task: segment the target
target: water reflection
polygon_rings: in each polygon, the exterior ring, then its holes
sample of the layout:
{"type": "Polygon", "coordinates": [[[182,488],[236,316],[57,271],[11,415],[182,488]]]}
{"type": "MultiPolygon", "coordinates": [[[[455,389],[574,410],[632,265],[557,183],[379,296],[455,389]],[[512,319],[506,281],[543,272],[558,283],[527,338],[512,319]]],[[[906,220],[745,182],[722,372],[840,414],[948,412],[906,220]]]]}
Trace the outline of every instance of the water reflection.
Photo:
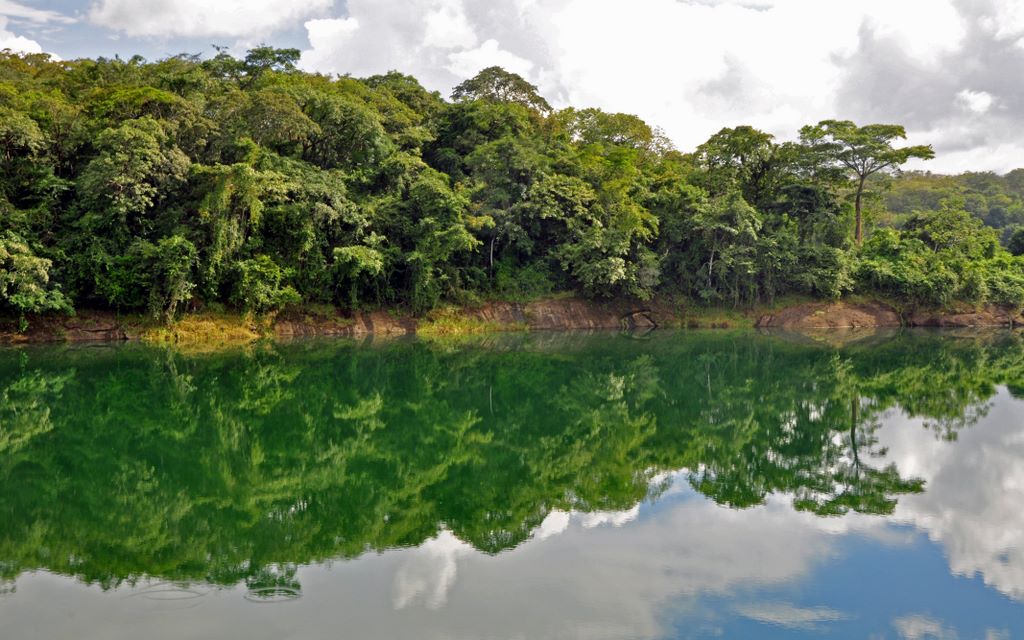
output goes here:
{"type": "MultiPolygon", "coordinates": [[[[777,587],[815,579],[826,563],[854,554],[847,540],[866,540],[912,559],[918,529],[943,546],[947,572],[975,576],[1011,598],[1024,599],[1022,406],[1011,395],[1024,387],[1024,344],[1012,333],[955,340],[928,333],[910,333],[870,346],[821,347],[749,334],[655,335],[646,338],[515,336],[451,347],[410,341],[369,348],[339,342],[264,346],[248,352],[192,356],[134,346],[102,350],[52,349],[0,353],[0,578],[28,616],[34,599],[23,592],[54,578],[24,574],[42,569],[107,589],[152,590],[161,580],[186,593],[218,585],[237,601],[286,602],[298,620],[311,606],[326,629],[342,615],[357,637],[405,637],[431,629],[439,637],[698,637],[736,628],[745,621],[791,633],[866,623],[864,611],[848,611],[843,599],[805,602],[777,587]],[[344,558],[326,572],[305,565],[344,558]]],[[[884,622],[894,637],[932,637],[953,623],[926,611],[901,611],[884,622]]]]}
{"type": "Polygon", "coordinates": [[[923,437],[919,430],[900,428],[896,419],[885,434],[899,466],[925,479],[929,490],[923,494],[901,502],[895,513],[896,519],[910,523],[927,532],[931,539],[941,543],[946,551],[951,571],[966,576],[981,575],[987,584],[1018,600],[1024,600],[1024,511],[1021,507],[1024,490],[1024,413],[1019,403],[1013,401],[1007,392],[994,398],[983,428],[961,432],[955,448],[923,437]]]}

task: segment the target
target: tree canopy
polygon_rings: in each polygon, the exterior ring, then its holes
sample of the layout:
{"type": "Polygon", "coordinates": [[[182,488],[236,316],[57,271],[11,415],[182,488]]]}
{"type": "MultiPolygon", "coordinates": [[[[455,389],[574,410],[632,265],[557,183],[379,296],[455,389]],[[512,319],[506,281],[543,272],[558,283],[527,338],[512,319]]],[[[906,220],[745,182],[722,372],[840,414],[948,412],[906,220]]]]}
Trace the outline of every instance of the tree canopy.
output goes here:
{"type": "Polygon", "coordinates": [[[848,174],[856,182],[855,208],[856,218],[855,239],[858,245],[863,242],[862,200],[865,183],[868,178],[880,172],[897,170],[911,158],[930,159],[934,157],[933,149],[927,145],[904,147],[893,147],[893,141],[907,138],[903,126],[878,124],[859,126],[850,121],[825,120],[815,126],[806,126],[801,131],[801,139],[826,166],[848,174]]]}
{"type": "Polygon", "coordinates": [[[529,298],[562,291],[594,297],[673,295],[711,304],[747,305],[790,293],[835,298],[850,292],[890,296],[910,305],[999,302],[1024,307],[1024,172],[943,177],[899,172],[905,162],[932,156],[930,146],[895,146],[906,134],[901,126],[829,120],[803,128],[797,142],[783,142],[748,125],[723,129],[691,153],[677,151],[659,130],[633,115],[576,107],[555,109],[527,79],[496,66],[457,86],[449,102],[398,71],[363,79],[307,74],[296,69],[298,51],[259,46],[238,60],[220,48],[213,57],[178,55],[151,63],[141,58],[56,61],[44,55],[0,53],[0,314],[15,315],[89,307],[143,312],[170,318],[185,308],[229,307],[266,313],[291,304],[328,304],[347,309],[400,306],[422,313],[442,303],[468,303],[489,298],[529,298]]]}

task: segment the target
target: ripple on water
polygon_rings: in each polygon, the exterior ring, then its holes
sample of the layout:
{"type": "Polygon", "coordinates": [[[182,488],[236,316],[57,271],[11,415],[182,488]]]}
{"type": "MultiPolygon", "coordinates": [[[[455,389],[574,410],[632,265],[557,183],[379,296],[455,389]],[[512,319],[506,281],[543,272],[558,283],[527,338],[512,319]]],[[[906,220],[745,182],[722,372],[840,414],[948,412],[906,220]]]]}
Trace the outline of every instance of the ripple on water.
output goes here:
{"type": "Polygon", "coordinates": [[[211,589],[192,585],[162,582],[147,585],[126,596],[130,598],[136,598],[159,603],[162,609],[186,609],[200,605],[200,599],[209,594],[211,589]]]}
{"type": "Polygon", "coordinates": [[[302,595],[300,591],[296,589],[288,587],[273,586],[269,587],[258,588],[249,590],[244,597],[251,602],[262,604],[268,604],[292,601],[299,599],[302,595]]]}

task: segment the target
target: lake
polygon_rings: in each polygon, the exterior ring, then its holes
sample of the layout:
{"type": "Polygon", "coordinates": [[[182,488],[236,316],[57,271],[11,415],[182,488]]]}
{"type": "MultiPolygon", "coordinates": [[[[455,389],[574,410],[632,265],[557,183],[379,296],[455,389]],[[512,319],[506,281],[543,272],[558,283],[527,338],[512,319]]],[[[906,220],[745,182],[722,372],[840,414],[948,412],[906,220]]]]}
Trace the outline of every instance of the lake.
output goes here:
{"type": "Polygon", "coordinates": [[[306,341],[194,354],[136,344],[0,349],[0,638],[99,639],[171,638],[314,639],[809,638],[1024,639],[1024,335],[1007,332],[965,334],[909,331],[842,344],[843,333],[817,341],[797,336],[722,331],[627,334],[513,334],[444,342],[406,340],[369,344],[346,341],[306,341]]]}

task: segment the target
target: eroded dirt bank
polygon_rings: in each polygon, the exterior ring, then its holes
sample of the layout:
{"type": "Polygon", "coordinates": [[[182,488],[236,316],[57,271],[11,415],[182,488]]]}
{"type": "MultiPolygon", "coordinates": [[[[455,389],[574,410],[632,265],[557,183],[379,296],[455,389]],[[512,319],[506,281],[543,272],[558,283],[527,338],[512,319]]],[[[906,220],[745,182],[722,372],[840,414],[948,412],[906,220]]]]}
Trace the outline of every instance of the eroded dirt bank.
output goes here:
{"type": "MultiPolygon", "coordinates": [[[[471,330],[562,330],[651,329],[672,324],[674,317],[666,310],[625,301],[595,302],[572,298],[536,301],[528,303],[495,302],[473,307],[462,308],[453,312],[456,321],[471,330]]],[[[431,328],[431,319],[421,320],[392,312],[378,311],[370,313],[357,313],[351,318],[281,318],[274,323],[274,334],[280,337],[324,336],[408,335],[417,333],[421,328],[431,328]]]]}
{"type": "Polygon", "coordinates": [[[892,308],[880,303],[862,303],[856,304],[844,302],[824,303],[808,303],[785,308],[762,315],[756,322],[757,328],[810,329],[858,328],[879,327],[898,327],[904,324],[900,315],[892,308]]]}
{"type": "MultiPolygon", "coordinates": [[[[617,300],[604,302],[570,298],[555,298],[526,303],[494,302],[472,307],[450,310],[446,317],[455,324],[449,332],[531,330],[627,330],[688,327],[729,328],[751,327],[798,330],[858,329],[908,326],[925,327],[1008,327],[1024,325],[1024,315],[1015,310],[993,307],[957,312],[917,311],[902,314],[892,307],[879,302],[809,302],[767,311],[730,312],[722,317],[666,303],[617,300]]],[[[284,314],[273,320],[252,326],[251,336],[270,335],[281,338],[321,336],[357,337],[372,336],[400,336],[430,331],[437,327],[432,319],[418,319],[399,312],[374,311],[345,316],[306,315],[298,313],[284,314]]],[[[152,336],[152,326],[134,318],[99,312],[82,312],[72,317],[47,317],[30,319],[28,331],[19,332],[13,320],[0,327],[0,342],[70,342],[130,340],[152,336]]],[[[173,342],[175,334],[173,329],[164,332],[173,342]]]]}
{"type": "Polygon", "coordinates": [[[869,328],[900,327],[1010,327],[1024,325],[1024,315],[1019,311],[1007,308],[991,306],[965,311],[939,311],[917,310],[901,314],[894,307],[878,302],[853,303],[849,302],[816,302],[796,305],[761,315],[755,323],[758,328],[804,329],[869,328]]]}

